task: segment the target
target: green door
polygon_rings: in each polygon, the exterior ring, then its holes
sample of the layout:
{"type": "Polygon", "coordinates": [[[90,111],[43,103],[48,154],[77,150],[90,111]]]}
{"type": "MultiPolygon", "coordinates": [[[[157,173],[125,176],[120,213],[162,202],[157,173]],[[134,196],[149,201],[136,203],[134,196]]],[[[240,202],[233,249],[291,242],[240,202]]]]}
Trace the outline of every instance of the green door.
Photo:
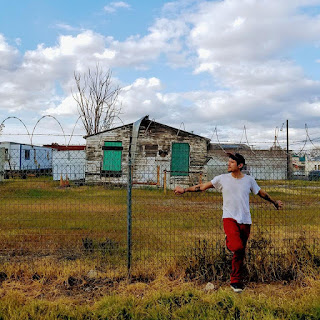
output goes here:
{"type": "Polygon", "coordinates": [[[188,176],[189,174],[189,165],[190,147],[188,143],[173,143],[172,146],[171,167],[171,176],[188,176]]]}
{"type": "Polygon", "coordinates": [[[103,170],[105,171],[120,172],[121,170],[122,147],[122,142],[112,142],[108,141],[110,142],[105,142],[103,150],[104,150],[103,163],[103,170]]]}

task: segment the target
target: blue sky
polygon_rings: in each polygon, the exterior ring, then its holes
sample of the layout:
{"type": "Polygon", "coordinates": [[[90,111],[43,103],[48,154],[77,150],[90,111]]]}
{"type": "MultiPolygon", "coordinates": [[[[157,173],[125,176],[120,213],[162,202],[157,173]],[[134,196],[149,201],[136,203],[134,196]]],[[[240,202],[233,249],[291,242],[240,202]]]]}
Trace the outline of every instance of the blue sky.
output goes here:
{"type": "MultiPolygon", "coordinates": [[[[120,98],[123,107],[122,122],[131,122],[147,114],[157,121],[179,128],[183,122],[186,129],[211,138],[216,127],[222,140],[236,142],[246,125],[250,144],[265,143],[272,141],[276,127],[280,127],[289,118],[291,140],[304,140],[306,133],[304,124],[308,125],[310,138],[319,138],[320,107],[320,0],[281,1],[271,0],[233,0],[215,1],[191,0],[169,1],[162,0],[142,1],[61,1],[0,1],[1,6],[0,18],[0,122],[10,115],[21,118],[31,132],[39,117],[49,114],[56,117],[67,133],[71,133],[78,116],[76,105],[71,95],[74,71],[81,72],[98,63],[104,68],[112,70],[115,82],[123,88],[120,98]]],[[[6,122],[0,140],[20,140],[28,137],[12,135],[24,130],[17,120],[11,119],[6,122]]],[[[38,132],[50,132],[50,139],[59,140],[60,129],[52,118],[46,118],[37,127],[38,132]]],[[[82,143],[83,128],[78,124],[75,131],[78,135],[73,142],[82,143]]],[[[38,139],[38,144],[55,142],[38,139]]]]}
{"type": "Polygon", "coordinates": [[[68,26],[76,30],[70,30],[75,35],[80,29],[89,29],[97,32],[115,36],[118,40],[122,41],[133,34],[143,34],[147,32],[146,26],[152,25],[154,19],[166,1],[161,0],[143,1],[125,2],[131,7],[127,8],[115,7],[115,12],[109,12],[103,9],[106,7],[112,8],[112,3],[118,3],[98,0],[92,1],[79,1],[71,0],[67,1],[59,0],[52,1],[34,0],[28,1],[0,1],[2,9],[0,13],[0,27],[3,33],[5,33],[9,41],[13,42],[17,38],[22,39],[21,50],[32,50],[40,43],[44,43],[47,45],[54,45],[59,35],[64,34],[63,25],[68,26]]]}

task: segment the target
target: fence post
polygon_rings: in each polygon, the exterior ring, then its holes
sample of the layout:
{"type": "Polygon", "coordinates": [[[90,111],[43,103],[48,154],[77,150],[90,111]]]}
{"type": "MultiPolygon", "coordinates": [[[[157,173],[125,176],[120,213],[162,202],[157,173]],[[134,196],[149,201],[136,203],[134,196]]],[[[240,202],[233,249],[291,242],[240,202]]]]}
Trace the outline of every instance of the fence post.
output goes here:
{"type": "Polygon", "coordinates": [[[199,179],[199,184],[202,184],[202,172],[200,172],[199,179]]]}
{"type": "Polygon", "coordinates": [[[128,278],[130,282],[131,277],[131,273],[132,251],[132,175],[132,171],[134,164],[137,146],[139,131],[140,125],[143,120],[148,120],[148,116],[146,116],[133,123],[132,134],[130,141],[128,159],[128,173],[127,196],[127,260],[128,278]]]}
{"type": "Polygon", "coordinates": [[[132,169],[131,156],[129,156],[128,169],[128,174],[127,195],[127,263],[128,277],[130,280],[131,276],[131,261],[132,257],[131,253],[132,249],[132,243],[131,239],[132,229],[132,169]]]}
{"type": "Polygon", "coordinates": [[[289,145],[289,122],[287,119],[286,124],[286,129],[287,145],[287,149],[286,147],[287,151],[287,180],[290,180],[291,178],[290,162],[289,145]]]}
{"type": "Polygon", "coordinates": [[[157,185],[159,188],[160,184],[160,167],[158,164],[157,169],[157,185]]]}
{"type": "Polygon", "coordinates": [[[166,184],[167,184],[166,180],[167,182],[167,172],[168,171],[164,170],[164,174],[163,183],[164,192],[166,195],[167,188],[166,184]]]}
{"type": "Polygon", "coordinates": [[[5,154],[5,148],[0,148],[0,182],[4,180],[4,170],[5,154]]]}

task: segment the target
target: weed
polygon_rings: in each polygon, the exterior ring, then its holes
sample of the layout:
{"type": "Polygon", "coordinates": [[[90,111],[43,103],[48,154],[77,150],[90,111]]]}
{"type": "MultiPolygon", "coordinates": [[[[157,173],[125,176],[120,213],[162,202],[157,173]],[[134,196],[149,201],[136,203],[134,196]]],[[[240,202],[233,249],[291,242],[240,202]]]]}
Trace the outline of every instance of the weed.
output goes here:
{"type": "MultiPolygon", "coordinates": [[[[262,282],[283,281],[288,282],[297,280],[301,281],[308,277],[315,277],[319,276],[319,266],[320,256],[313,252],[307,243],[306,239],[303,235],[290,243],[290,246],[284,248],[278,247],[277,249],[271,240],[264,237],[263,233],[259,233],[248,242],[245,270],[245,279],[249,282],[262,282]]],[[[194,247],[190,248],[185,255],[180,258],[178,264],[183,266],[186,280],[196,280],[201,282],[216,281],[225,281],[229,279],[230,275],[232,255],[221,242],[210,243],[206,240],[199,240],[194,247]]]]}
{"type": "Polygon", "coordinates": [[[185,255],[180,258],[178,264],[182,264],[185,269],[185,278],[188,280],[197,280],[201,282],[214,281],[214,280],[225,281],[229,276],[231,268],[231,255],[220,242],[214,244],[210,243],[206,240],[199,240],[193,248],[189,249],[185,255]]]}
{"type": "Polygon", "coordinates": [[[117,257],[122,257],[126,254],[124,248],[122,248],[118,242],[114,240],[109,238],[105,238],[104,240],[97,239],[93,239],[87,237],[82,239],[83,251],[86,255],[98,255],[103,257],[112,256],[117,257]]]}
{"type": "Polygon", "coordinates": [[[264,237],[263,233],[258,233],[255,238],[250,241],[247,250],[246,277],[248,281],[262,282],[302,280],[310,276],[314,277],[319,274],[318,263],[320,256],[316,253],[312,251],[312,247],[308,243],[303,233],[299,238],[293,240],[286,246],[277,246],[271,240],[264,237]]]}

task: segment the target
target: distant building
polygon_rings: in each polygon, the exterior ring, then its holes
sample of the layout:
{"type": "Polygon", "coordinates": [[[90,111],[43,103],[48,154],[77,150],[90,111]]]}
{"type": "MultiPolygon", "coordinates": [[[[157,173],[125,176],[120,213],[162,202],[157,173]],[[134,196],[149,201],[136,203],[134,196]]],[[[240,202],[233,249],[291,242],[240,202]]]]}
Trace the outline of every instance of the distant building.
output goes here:
{"type": "Polygon", "coordinates": [[[293,175],[299,175],[307,177],[310,172],[316,170],[320,170],[320,156],[312,156],[308,154],[303,154],[305,155],[294,155],[292,156],[293,168],[293,175]]]}
{"type": "Polygon", "coordinates": [[[60,178],[72,180],[85,180],[86,155],[85,150],[86,146],[80,145],[68,145],[68,146],[56,144],[53,144],[44,146],[52,149],[52,166],[53,180],[60,180],[60,178]]]}
{"type": "Polygon", "coordinates": [[[21,175],[25,177],[28,174],[46,174],[51,173],[52,167],[52,152],[51,148],[13,142],[0,142],[0,148],[4,148],[5,152],[4,161],[4,165],[5,177],[9,177],[10,174],[15,175],[21,175]]]}
{"type": "Polygon", "coordinates": [[[225,145],[211,144],[208,150],[208,156],[210,159],[207,164],[207,175],[208,179],[212,179],[215,176],[226,172],[226,167],[228,159],[226,157],[226,152],[236,153],[237,152],[243,155],[246,160],[246,165],[243,171],[244,173],[252,175],[256,180],[282,180],[287,178],[287,154],[282,150],[253,150],[246,145],[224,144],[225,145]]]}

